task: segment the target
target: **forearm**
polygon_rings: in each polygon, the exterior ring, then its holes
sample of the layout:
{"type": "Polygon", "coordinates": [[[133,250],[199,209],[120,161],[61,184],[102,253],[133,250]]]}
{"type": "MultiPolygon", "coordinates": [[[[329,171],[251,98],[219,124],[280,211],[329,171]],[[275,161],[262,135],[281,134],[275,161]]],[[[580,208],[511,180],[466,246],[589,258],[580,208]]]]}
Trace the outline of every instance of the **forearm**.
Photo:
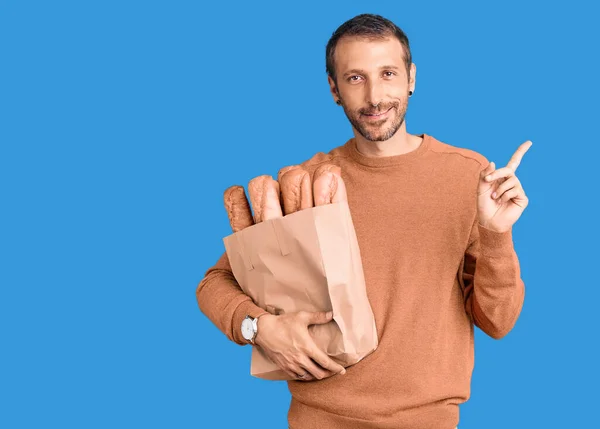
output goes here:
{"type": "Polygon", "coordinates": [[[241,324],[246,315],[256,317],[267,312],[253,303],[251,298],[243,292],[234,276],[229,263],[226,252],[224,252],[215,265],[208,269],[204,277],[199,283],[196,290],[196,296],[199,308],[230,340],[242,345],[248,344],[241,334],[241,324]]]}
{"type": "Polygon", "coordinates": [[[479,238],[479,250],[473,282],[473,294],[471,302],[471,311],[475,324],[492,337],[498,339],[506,335],[513,327],[520,314],[524,300],[524,283],[521,278],[520,265],[512,242],[512,229],[505,232],[495,232],[478,224],[479,238]]]}

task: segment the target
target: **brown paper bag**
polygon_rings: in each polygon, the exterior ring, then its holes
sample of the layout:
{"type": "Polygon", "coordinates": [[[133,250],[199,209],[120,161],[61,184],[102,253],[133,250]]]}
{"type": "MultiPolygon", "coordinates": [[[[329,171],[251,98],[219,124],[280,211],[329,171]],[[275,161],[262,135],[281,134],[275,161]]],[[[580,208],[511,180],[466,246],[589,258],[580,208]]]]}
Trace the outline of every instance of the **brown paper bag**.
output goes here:
{"type": "MultiPolygon", "coordinates": [[[[302,210],[279,218],[263,221],[223,238],[226,250],[233,273],[244,292],[252,298],[255,304],[273,314],[277,314],[301,311],[333,311],[333,320],[326,324],[310,325],[308,330],[319,348],[325,352],[335,361],[345,367],[355,364],[377,348],[378,340],[374,317],[367,295],[359,248],[347,201],[302,210]]],[[[274,380],[291,380],[289,376],[270,360],[259,345],[255,345],[252,350],[251,373],[255,377],[274,380]]]]}

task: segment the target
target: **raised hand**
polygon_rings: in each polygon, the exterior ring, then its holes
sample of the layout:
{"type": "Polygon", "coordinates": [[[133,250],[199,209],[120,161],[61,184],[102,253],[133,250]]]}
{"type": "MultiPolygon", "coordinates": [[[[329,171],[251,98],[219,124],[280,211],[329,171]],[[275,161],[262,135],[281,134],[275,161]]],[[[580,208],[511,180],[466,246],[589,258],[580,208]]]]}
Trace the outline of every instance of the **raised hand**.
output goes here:
{"type": "Polygon", "coordinates": [[[480,174],[477,203],[479,224],[486,228],[499,232],[508,231],[521,215],[529,201],[521,184],[515,173],[524,155],[532,145],[532,141],[525,141],[515,152],[506,166],[495,170],[495,165],[492,161],[480,174]]]}

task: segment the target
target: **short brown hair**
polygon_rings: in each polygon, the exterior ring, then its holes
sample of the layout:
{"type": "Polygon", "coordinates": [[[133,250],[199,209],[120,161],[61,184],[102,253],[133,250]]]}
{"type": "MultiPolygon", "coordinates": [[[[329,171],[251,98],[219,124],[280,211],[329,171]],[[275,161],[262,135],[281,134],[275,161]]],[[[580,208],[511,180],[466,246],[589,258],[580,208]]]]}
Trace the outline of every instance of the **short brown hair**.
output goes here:
{"type": "Polygon", "coordinates": [[[412,57],[408,38],[404,32],[391,21],[379,15],[371,14],[360,14],[345,22],[335,30],[328,42],[326,48],[326,73],[337,83],[335,72],[334,55],[335,49],[340,38],[344,36],[357,36],[369,39],[381,39],[392,36],[397,38],[403,47],[405,54],[404,58],[408,77],[410,74],[410,67],[412,63],[412,57]]]}

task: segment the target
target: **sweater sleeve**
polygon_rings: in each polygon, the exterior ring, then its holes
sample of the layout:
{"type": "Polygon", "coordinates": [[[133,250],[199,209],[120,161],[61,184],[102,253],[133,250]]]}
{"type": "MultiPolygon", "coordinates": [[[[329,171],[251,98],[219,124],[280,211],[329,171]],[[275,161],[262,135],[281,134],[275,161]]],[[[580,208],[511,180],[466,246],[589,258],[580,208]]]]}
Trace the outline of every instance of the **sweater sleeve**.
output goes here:
{"type": "Polygon", "coordinates": [[[257,317],[268,312],[255,304],[250,296],[244,293],[234,276],[226,252],[224,252],[215,264],[206,271],[205,276],[199,283],[196,289],[196,296],[199,308],[216,326],[220,330],[231,340],[240,345],[250,344],[243,337],[241,331],[241,324],[246,315],[257,317]]]}
{"type": "Polygon", "coordinates": [[[477,326],[494,339],[499,339],[505,336],[514,326],[523,306],[525,289],[520,273],[520,265],[513,245],[512,234],[512,228],[504,232],[497,232],[486,228],[478,223],[476,218],[471,231],[469,243],[462,262],[459,277],[463,287],[466,311],[473,322],[477,326]]]}

